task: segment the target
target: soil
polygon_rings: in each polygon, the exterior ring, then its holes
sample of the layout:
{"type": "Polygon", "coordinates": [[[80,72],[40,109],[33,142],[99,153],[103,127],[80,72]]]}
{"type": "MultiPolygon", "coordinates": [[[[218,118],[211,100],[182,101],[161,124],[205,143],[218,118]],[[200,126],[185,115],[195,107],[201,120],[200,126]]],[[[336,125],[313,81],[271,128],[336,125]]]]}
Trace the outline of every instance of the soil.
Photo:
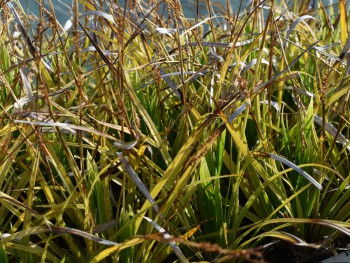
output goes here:
{"type": "MultiPolygon", "coordinates": [[[[334,241],[331,245],[317,249],[310,248],[306,247],[298,246],[292,244],[284,241],[280,241],[265,249],[264,256],[265,262],[276,263],[317,263],[322,262],[323,259],[327,262],[341,263],[336,257],[336,256],[346,251],[350,253],[350,236],[342,235],[334,241]],[[334,258],[334,260],[331,259],[334,258]]],[[[348,261],[340,261],[343,262],[350,262],[348,258],[348,261]]]]}

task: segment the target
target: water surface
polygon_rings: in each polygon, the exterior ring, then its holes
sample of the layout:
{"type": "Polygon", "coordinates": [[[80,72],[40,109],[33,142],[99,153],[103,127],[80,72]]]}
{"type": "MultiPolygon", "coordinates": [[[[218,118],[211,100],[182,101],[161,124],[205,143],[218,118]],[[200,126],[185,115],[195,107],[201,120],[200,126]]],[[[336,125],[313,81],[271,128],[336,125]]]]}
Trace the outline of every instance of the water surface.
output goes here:
{"type": "MultiPolygon", "coordinates": [[[[56,17],[63,27],[67,21],[71,18],[72,14],[72,6],[73,0],[51,0],[54,5],[56,17]]],[[[197,10],[196,4],[197,0],[188,1],[184,0],[181,0],[182,8],[183,6],[184,13],[187,18],[191,18],[195,17],[197,10]]],[[[24,9],[27,14],[37,15],[38,7],[35,0],[25,0],[20,2],[24,9]]],[[[237,12],[242,12],[251,1],[245,0],[242,1],[242,5],[239,11],[239,7],[241,0],[227,0],[230,4],[230,10],[232,14],[237,14],[237,12]]],[[[201,18],[206,17],[208,13],[206,4],[206,0],[199,0],[199,17],[201,18]]],[[[218,8],[215,10],[227,10],[226,0],[211,0],[215,9],[216,6],[218,8]]],[[[324,0],[323,3],[325,5],[337,4],[340,2],[336,0],[324,0]]],[[[314,7],[317,7],[317,0],[310,0],[310,5],[314,5],[314,7]]],[[[299,0],[290,0],[289,3],[290,6],[294,5],[299,0]]],[[[117,1],[123,6],[124,4],[124,0],[117,1]]],[[[49,9],[48,4],[44,5],[49,9]]],[[[142,2],[146,3],[149,1],[144,1],[142,2]]],[[[44,2],[46,3],[49,1],[47,0],[44,2]]]]}
{"type": "MultiPolygon", "coordinates": [[[[55,13],[58,20],[63,26],[67,20],[69,20],[72,15],[72,4],[73,0],[52,0],[55,9],[55,13]]],[[[194,17],[196,13],[196,1],[190,1],[182,0],[181,3],[182,4],[185,16],[188,18],[194,17]]],[[[21,4],[27,14],[37,15],[38,7],[35,0],[29,0],[27,1],[21,1],[21,4]]],[[[205,1],[201,0],[199,6],[199,16],[202,17],[207,14],[207,7],[205,1]]],[[[226,0],[212,0],[213,5],[219,8],[222,7],[226,10],[226,0]]],[[[236,13],[239,6],[240,0],[229,0],[231,5],[231,10],[233,10],[233,13],[236,13]]],[[[250,1],[243,1],[242,9],[241,12],[245,8],[250,1]]],[[[123,7],[124,1],[118,1],[123,7]]],[[[44,5],[47,7],[48,9],[48,5],[44,5]]]]}

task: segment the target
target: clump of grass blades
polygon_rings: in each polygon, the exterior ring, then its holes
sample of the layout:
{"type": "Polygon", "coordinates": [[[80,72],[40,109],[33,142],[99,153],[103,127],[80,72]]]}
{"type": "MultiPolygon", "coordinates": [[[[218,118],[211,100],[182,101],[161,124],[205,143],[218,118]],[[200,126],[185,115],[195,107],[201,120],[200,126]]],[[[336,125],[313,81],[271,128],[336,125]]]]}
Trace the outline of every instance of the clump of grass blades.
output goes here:
{"type": "Polygon", "coordinates": [[[63,28],[56,20],[52,2],[45,6],[38,1],[39,15],[35,25],[23,11],[18,1],[3,3],[1,23],[0,54],[1,115],[0,130],[0,230],[2,234],[0,256],[2,260],[28,262],[46,261],[83,262],[113,261],[132,262],[194,261],[255,260],[262,256],[260,246],[274,239],[285,240],[297,245],[316,248],[327,246],[341,233],[349,235],[349,104],[348,100],[349,44],[346,7],[343,0],[338,6],[307,6],[308,1],[302,1],[298,8],[279,1],[252,1],[246,9],[236,12],[212,10],[213,3],[207,0],[208,17],[201,17],[197,12],[194,19],[186,18],[179,1],[144,2],[122,6],[118,3],[93,1],[74,1],[70,28],[63,28]],[[337,8],[341,11],[339,16],[334,15],[337,8]]]}

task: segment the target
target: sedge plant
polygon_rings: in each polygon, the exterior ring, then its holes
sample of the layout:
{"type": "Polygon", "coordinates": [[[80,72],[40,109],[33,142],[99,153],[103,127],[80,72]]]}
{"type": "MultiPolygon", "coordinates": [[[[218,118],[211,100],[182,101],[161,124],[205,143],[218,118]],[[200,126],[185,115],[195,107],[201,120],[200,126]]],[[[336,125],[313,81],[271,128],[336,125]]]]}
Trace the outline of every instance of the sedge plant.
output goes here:
{"type": "Polygon", "coordinates": [[[283,240],[295,245],[318,249],[331,246],[333,240],[342,235],[349,235],[349,168],[350,135],[349,110],[349,43],[346,1],[334,6],[326,6],[321,0],[313,7],[305,0],[296,5],[281,1],[250,1],[248,6],[239,5],[237,10],[232,10],[228,1],[222,6],[205,0],[206,16],[201,15],[198,1],[192,18],[184,16],[184,6],[178,1],[112,1],[74,0],[70,21],[63,27],[57,20],[52,1],[37,1],[38,17],[26,15],[19,1],[3,1],[1,10],[0,67],[0,228],[1,236],[0,257],[3,262],[223,262],[227,260],[258,262],[263,260],[262,248],[273,245],[273,240],[283,240]]]}

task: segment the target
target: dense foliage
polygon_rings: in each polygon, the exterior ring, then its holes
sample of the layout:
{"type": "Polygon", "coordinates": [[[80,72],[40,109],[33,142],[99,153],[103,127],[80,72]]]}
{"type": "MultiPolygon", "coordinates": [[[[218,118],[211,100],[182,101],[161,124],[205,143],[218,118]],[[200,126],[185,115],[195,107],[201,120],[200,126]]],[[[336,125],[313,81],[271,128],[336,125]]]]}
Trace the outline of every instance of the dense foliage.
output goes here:
{"type": "Polygon", "coordinates": [[[231,10],[228,6],[217,6],[208,0],[202,3],[209,11],[206,17],[199,16],[194,7],[194,18],[185,17],[179,1],[125,1],[125,7],[115,1],[73,0],[72,20],[63,27],[57,22],[51,1],[38,1],[39,17],[28,16],[18,1],[2,1],[0,37],[0,228],[0,262],[180,262],[240,260],[263,262],[262,251],[276,240],[283,240],[296,245],[318,249],[330,247],[337,237],[350,234],[349,172],[350,168],[349,49],[347,6],[343,1],[327,7],[322,1],[294,1],[290,4],[279,1],[251,1],[247,8],[231,10]]]}

